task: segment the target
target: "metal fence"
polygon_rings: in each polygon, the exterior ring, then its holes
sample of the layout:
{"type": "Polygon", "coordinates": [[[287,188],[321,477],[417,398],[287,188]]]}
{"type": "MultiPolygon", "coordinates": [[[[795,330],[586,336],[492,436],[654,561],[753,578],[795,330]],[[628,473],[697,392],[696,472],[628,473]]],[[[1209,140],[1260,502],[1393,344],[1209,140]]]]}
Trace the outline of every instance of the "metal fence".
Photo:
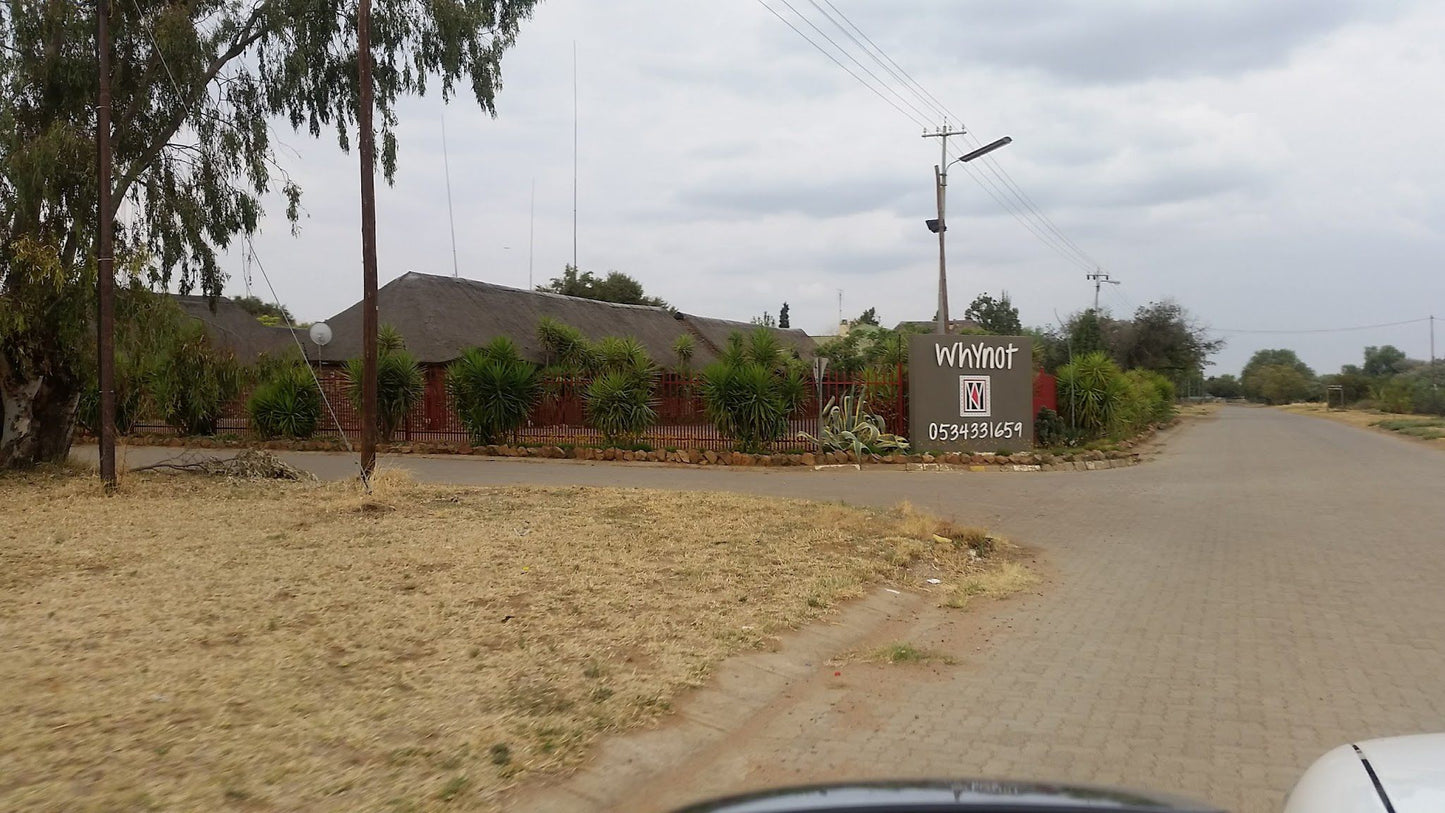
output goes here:
{"type": "MultiPolygon", "coordinates": [[[[808,395],[790,418],[788,434],[772,445],[774,451],[804,448],[808,444],[798,439],[799,433],[818,434],[820,405],[849,394],[866,398],[868,410],[882,417],[888,431],[907,437],[907,373],[901,368],[872,371],[863,377],[825,377],[822,382],[808,381],[808,395]]],[[[665,373],[659,376],[653,398],[659,421],[640,437],[640,441],[656,449],[731,449],[734,441],[722,435],[706,415],[699,376],[665,373]]],[[[509,442],[530,445],[601,445],[605,438],[585,423],[584,398],[590,378],[549,378],[543,380],[543,392],[526,423],[514,433],[509,442]]],[[[445,366],[425,366],[425,393],[397,429],[392,442],[461,445],[471,441],[445,384],[445,366]]],[[[334,437],[343,432],[354,440],[359,438],[361,421],[347,394],[348,382],[343,368],[325,364],[316,371],[330,411],[325,411],[317,435],[334,437]]],[[[227,405],[217,431],[224,433],[252,435],[245,405],[248,394],[227,405]]],[[[161,421],[142,421],[135,426],[141,432],[173,432],[161,421]]]]}

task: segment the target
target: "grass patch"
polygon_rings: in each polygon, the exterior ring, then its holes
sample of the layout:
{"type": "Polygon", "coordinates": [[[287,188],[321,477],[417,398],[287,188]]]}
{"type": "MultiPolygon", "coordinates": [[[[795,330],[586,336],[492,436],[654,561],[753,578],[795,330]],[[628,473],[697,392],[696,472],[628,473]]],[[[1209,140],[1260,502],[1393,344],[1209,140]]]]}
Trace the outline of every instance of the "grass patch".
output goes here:
{"type": "Polygon", "coordinates": [[[443,802],[494,809],[499,792],[533,772],[576,765],[598,737],[654,721],[726,656],[757,647],[879,584],[942,592],[999,566],[982,530],[953,526],[906,506],[890,511],[734,495],[581,488],[465,488],[417,485],[401,474],[381,472],[367,496],[353,483],[261,482],[163,474],[129,474],[115,495],[104,497],[93,479],[64,468],[0,475],[0,633],[11,656],[0,660],[0,683],[15,702],[0,704],[0,753],[6,764],[0,809],[124,809],[142,797],[161,809],[207,809],[238,803],[289,809],[427,808],[443,802]]]}
{"type": "Polygon", "coordinates": [[[1433,440],[1445,438],[1445,418],[1422,417],[1420,418],[1394,418],[1375,421],[1370,425],[1390,431],[1427,440],[1433,440]]]}
{"type": "Polygon", "coordinates": [[[967,576],[949,592],[943,606],[958,609],[964,608],[973,597],[981,597],[998,599],[1003,598],[1026,589],[1038,583],[1038,577],[1020,563],[1009,561],[1001,561],[996,567],[967,576]]]}
{"type": "Polygon", "coordinates": [[[867,662],[893,664],[919,664],[934,663],[953,664],[957,662],[952,657],[929,649],[917,647],[907,642],[897,642],[865,653],[862,659],[867,662]]]}

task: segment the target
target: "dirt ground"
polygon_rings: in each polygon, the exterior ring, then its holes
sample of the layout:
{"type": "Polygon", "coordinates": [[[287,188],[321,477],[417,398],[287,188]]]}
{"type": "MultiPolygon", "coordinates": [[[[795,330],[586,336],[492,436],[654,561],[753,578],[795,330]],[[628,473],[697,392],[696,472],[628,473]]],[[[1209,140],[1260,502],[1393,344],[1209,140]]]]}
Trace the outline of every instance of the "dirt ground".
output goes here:
{"type": "Polygon", "coordinates": [[[486,809],[529,772],[577,764],[597,737],[652,721],[729,654],[760,647],[876,583],[934,593],[934,602],[952,607],[1011,588],[1021,574],[998,550],[981,560],[972,553],[996,544],[981,532],[941,524],[906,507],[887,512],[797,500],[600,488],[467,488],[415,485],[400,477],[384,478],[370,497],[354,483],[274,483],[178,475],[128,475],[118,495],[103,497],[91,478],[51,471],[0,480],[0,808],[39,810],[190,809],[486,809]]]}

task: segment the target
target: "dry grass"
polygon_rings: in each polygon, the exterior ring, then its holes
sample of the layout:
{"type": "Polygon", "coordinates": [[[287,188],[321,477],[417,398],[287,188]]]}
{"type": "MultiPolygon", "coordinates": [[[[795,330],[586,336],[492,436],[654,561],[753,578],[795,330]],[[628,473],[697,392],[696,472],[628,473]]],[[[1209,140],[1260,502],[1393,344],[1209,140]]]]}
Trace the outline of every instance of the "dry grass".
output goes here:
{"type": "Polygon", "coordinates": [[[879,582],[937,591],[974,583],[993,566],[973,551],[988,535],[939,523],[910,508],[884,513],[799,501],[614,489],[472,489],[417,486],[398,474],[378,477],[371,496],[352,484],[250,482],[183,475],[131,475],[111,498],[71,472],[0,476],[0,781],[2,809],[71,810],[244,808],[253,810],[491,808],[498,792],[531,771],[573,765],[598,736],[656,719],[682,689],[698,684],[722,657],[769,641],[879,582]]]}
{"type": "Polygon", "coordinates": [[[1320,417],[1362,428],[1411,437],[1429,446],[1445,449],[1445,438],[1429,430],[1440,419],[1427,416],[1408,416],[1381,412],[1376,410],[1330,409],[1319,403],[1301,403],[1278,407],[1283,411],[1320,417]]]}
{"type": "Polygon", "coordinates": [[[1217,413],[1223,405],[1217,402],[1191,403],[1180,404],[1177,408],[1178,415],[1182,417],[1206,417],[1217,413]]]}
{"type": "Polygon", "coordinates": [[[985,570],[965,576],[958,584],[952,587],[944,603],[948,607],[958,609],[965,607],[973,597],[1000,599],[1034,586],[1039,580],[1035,574],[1018,562],[1004,560],[985,570]]]}

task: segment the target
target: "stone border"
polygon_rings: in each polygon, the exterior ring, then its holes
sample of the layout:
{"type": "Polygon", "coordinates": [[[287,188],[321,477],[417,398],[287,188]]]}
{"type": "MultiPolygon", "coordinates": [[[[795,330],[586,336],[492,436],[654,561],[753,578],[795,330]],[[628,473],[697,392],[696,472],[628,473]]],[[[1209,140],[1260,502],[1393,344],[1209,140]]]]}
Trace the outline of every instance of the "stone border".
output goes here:
{"type": "MultiPolygon", "coordinates": [[[[900,454],[858,456],[851,452],[754,454],[711,450],[642,451],[617,448],[494,445],[477,446],[420,442],[381,444],[379,452],[389,454],[422,454],[554,459],[615,462],[642,462],[705,466],[764,467],[858,467],[862,464],[902,466],[913,471],[1087,471],[1134,466],[1144,459],[1136,448],[1157,430],[1152,430],[1131,441],[1125,441],[1121,450],[1083,450],[1062,453],[1044,452],[1020,452],[1008,455],[990,453],[900,454]]],[[[345,451],[345,447],[336,439],[249,442],[240,438],[192,438],[161,435],[141,435],[122,438],[123,445],[213,449],[257,448],[275,451],[345,451]]]]}

